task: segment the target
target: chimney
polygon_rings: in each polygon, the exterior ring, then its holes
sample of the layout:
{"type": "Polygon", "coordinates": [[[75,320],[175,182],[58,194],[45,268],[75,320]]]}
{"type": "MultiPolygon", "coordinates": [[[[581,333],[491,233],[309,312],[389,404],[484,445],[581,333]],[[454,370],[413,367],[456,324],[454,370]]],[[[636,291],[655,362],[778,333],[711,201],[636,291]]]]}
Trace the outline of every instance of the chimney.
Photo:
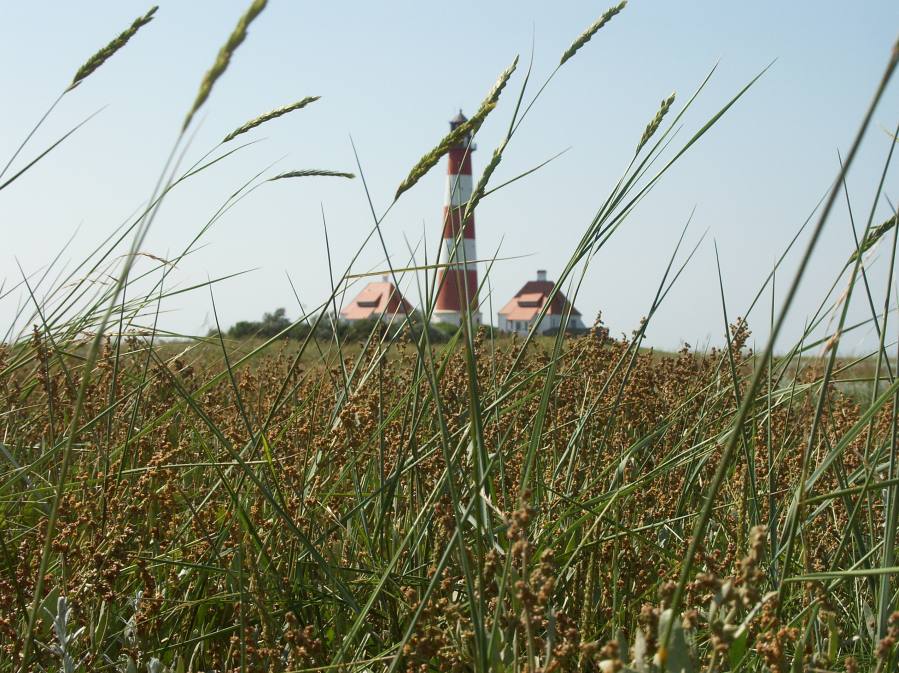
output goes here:
{"type": "Polygon", "coordinates": [[[537,280],[540,281],[546,281],[547,279],[547,274],[546,270],[539,269],[541,270],[537,270],[537,280]]]}

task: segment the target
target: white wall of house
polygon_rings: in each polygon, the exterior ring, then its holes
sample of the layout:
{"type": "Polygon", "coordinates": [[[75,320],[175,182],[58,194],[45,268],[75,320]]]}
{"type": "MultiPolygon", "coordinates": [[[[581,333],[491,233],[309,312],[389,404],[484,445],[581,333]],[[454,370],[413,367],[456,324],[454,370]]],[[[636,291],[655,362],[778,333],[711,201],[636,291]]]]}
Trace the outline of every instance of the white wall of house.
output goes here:
{"type": "Polygon", "coordinates": [[[342,314],[339,315],[338,322],[343,323],[349,323],[362,321],[366,320],[377,319],[387,324],[402,324],[405,320],[405,314],[401,312],[395,313],[395,314],[379,312],[373,312],[371,315],[365,318],[355,318],[351,319],[346,317],[342,314]]]}
{"type": "MultiPolygon", "coordinates": [[[[524,335],[528,334],[533,324],[534,320],[526,321],[510,321],[504,315],[498,314],[498,326],[501,331],[515,333],[520,335],[524,335]]],[[[560,328],[562,320],[562,315],[546,315],[541,322],[537,330],[537,334],[542,334],[549,330],[560,328]]],[[[579,330],[584,328],[583,324],[580,318],[576,316],[570,316],[568,323],[569,329],[574,329],[579,330]]]]}

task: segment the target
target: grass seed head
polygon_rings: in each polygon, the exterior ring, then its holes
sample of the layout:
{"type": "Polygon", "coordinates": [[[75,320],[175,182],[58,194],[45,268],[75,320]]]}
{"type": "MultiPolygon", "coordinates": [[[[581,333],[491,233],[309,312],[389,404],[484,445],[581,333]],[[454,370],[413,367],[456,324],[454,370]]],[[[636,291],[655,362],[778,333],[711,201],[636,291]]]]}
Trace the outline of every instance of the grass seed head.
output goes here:
{"type": "Polygon", "coordinates": [[[660,107],[655,116],[647,126],[641,138],[635,153],[639,153],[640,151],[652,137],[656,132],[660,126],[665,116],[668,112],[676,97],[676,93],[672,93],[669,97],[665,99],[661,102],[660,107]]]}
{"type": "Polygon", "coordinates": [[[895,226],[899,220],[899,216],[893,215],[881,224],[870,230],[860,245],[858,249],[851,254],[847,262],[847,266],[853,264],[861,253],[863,254],[872,248],[877,242],[881,238],[895,226]]]}
{"type": "Polygon", "coordinates": [[[467,219],[474,210],[479,201],[483,198],[487,185],[492,174],[498,166],[501,161],[503,152],[506,146],[508,141],[504,140],[494,151],[490,160],[483,170],[476,186],[468,203],[463,221],[467,219]]]}
{"type": "Polygon", "coordinates": [[[254,21],[266,6],[268,0],[253,0],[251,5],[239,20],[236,27],[220,50],[213,65],[203,78],[196,98],[183,124],[182,131],[188,127],[194,115],[205,102],[218,78],[225,72],[236,49],[243,43],[246,38],[249,25],[254,21]]]}
{"type": "Polygon", "coordinates": [[[140,28],[151,22],[159,6],[153,6],[146,14],[138,18],[124,31],[104,47],[89,58],[78,70],[66,91],[70,91],[76,87],[85,79],[98,69],[107,60],[119,50],[124,47],[140,28]]]}
{"type": "Polygon", "coordinates": [[[289,178],[310,177],[318,176],[329,177],[340,177],[350,179],[356,178],[353,173],[336,171],[312,169],[285,172],[267,180],[272,181],[289,178]]]}
{"type": "MultiPolygon", "coordinates": [[[[517,67],[519,57],[517,54],[511,65],[502,72],[485,99],[482,103],[480,111],[488,105],[497,103],[502,92],[517,67]]],[[[477,117],[478,113],[474,115],[477,117]]]]}
{"type": "Polygon", "coordinates": [[[289,105],[274,109],[247,122],[236,129],[224,137],[221,143],[226,143],[234,138],[255,128],[262,124],[296,110],[306,107],[307,105],[320,99],[320,96],[309,96],[289,105]]]}
{"type": "Polygon", "coordinates": [[[403,193],[416,184],[451,148],[460,144],[467,138],[476,134],[487,117],[497,105],[500,96],[507,83],[517,66],[518,57],[517,55],[511,65],[503,71],[475,114],[468,120],[449,132],[436,147],[422,157],[399,186],[395,195],[395,201],[403,193]]]}
{"type": "Polygon", "coordinates": [[[592,39],[593,36],[615,16],[623,10],[627,3],[626,0],[624,0],[617,5],[608,9],[583,33],[575,40],[563,54],[559,63],[559,67],[576,54],[576,52],[592,39]]]}
{"type": "Polygon", "coordinates": [[[412,169],[408,175],[399,186],[395,195],[395,199],[413,186],[453,147],[458,145],[467,137],[471,130],[471,124],[472,118],[449,132],[435,147],[421,158],[412,169]]]}

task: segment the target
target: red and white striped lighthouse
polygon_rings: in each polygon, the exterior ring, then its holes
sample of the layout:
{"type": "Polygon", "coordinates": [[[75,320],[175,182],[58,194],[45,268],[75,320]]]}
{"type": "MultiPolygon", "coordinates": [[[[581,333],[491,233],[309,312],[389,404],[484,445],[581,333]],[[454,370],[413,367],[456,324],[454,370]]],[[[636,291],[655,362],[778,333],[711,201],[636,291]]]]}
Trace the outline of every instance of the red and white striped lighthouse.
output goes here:
{"type": "MultiPolygon", "coordinates": [[[[435,310],[433,316],[435,321],[459,325],[463,311],[470,310],[472,322],[479,323],[478,298],[474,217],[472,212],[466,222],[462,222],[467,202],[471,198],[473,187],[471,161],[471,154],[476,148],[469,134],[448,151],[448,163],[443,223],[443,243],[440,260],[443,265],[438,275],[438,288],[435,310]]],[[[468,120],[460,111],[450,122],[450,128],[454,129],[468,120]]]]}

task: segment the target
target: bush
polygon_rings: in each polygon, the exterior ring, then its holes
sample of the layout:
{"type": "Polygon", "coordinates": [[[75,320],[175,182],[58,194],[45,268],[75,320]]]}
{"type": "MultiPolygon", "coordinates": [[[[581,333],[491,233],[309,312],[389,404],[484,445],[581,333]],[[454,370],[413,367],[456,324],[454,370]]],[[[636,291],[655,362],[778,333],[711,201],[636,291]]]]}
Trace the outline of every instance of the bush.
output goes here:
{"type": "MultiPolygon", "coordinates": [[[[225,331],[224,335],[230,339],[245,339],[256,338],[269,339],[283,333],[285,338],[299,341],[306,340],[316,320],[310,319],[290,327],[292,321],[287,317],[285,308],[279,308],[270,313],[265,313],[260,321],[239,321],[225,331]]],[[[354,321],[337,321],[336,325],[337,337],[343,341],[362,343],[367,341],[374,330],[380,325],[382,329],[389,329],[391,339],[404,335],[417,339],[421,336],[422,322],[419,312],[415,312],[411,317],[411,330],[406,320],[398,318],[391,323],[383,322],[376,318],[354,321]]],[[[429,339],[432,344],[442,344],[448,342],[459,328],[446,324],[430,324],[428,331],[429,339]]],[[[328,314],[321,320],[316,328],[316,338],[323,340],[334,339],[334,322],[328,314]]],[[[217,334],[216,330],[210,330],[209,337],[217,334]]]]}
{"type": "MultiPolygon", "coordinates": [[[[585,328],[573,328],[569,326],[565,331],[565,334],[571,336],[580,336],[586,334],[589,330],[585,328]]],[[[542,336],[555,336],[559,333],[560,329],[558,327],[554,327],[548,329],[542,333],[542,336]]]]}

